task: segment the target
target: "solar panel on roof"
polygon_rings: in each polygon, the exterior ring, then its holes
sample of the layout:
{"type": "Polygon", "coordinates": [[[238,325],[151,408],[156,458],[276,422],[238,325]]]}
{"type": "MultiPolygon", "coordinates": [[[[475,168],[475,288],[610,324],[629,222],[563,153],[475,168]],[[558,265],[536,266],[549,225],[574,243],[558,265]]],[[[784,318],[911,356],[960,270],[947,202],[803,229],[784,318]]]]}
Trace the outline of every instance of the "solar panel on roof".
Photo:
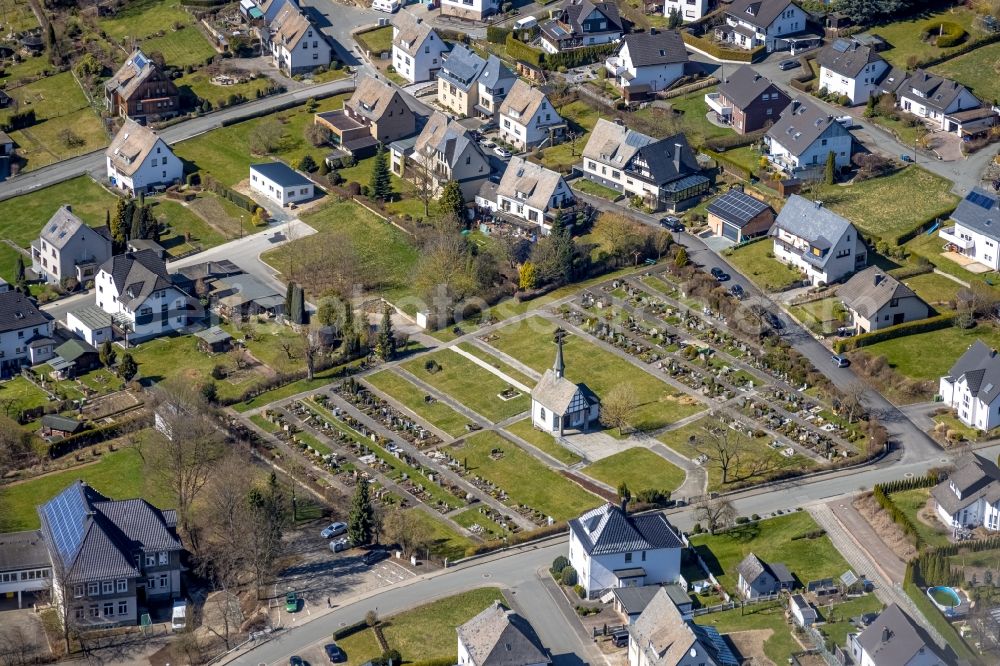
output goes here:
{"type": "Polygon", "coordinates": [[[74,486],[68,489],[43,506],[42,510],[44,514],[55,545],[63,561],[68,561],[77,551],[82,541],[87,511],[81,492],[74,486]]]}
{"type": "Polygon", "coordinates": [[[991,197],[979,192],[972,192],[966,197],[969,202],[979,206],[989,211],[994,205],[994,201],[991,197]]]}
{"type": "Polygon", "coordinates": [[[846,52],[850,48],[850,44],[847,40],[837,39],[831,47],[836,51],[842,53],[846,52]]]}

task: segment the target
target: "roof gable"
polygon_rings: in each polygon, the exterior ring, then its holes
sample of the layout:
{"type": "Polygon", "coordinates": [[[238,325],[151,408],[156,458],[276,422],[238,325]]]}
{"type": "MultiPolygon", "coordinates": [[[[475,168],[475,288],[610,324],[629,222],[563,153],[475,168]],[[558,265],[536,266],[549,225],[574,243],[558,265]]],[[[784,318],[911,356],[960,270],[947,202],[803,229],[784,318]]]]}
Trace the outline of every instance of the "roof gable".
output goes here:
{"type": "Polygon", "coordinates": [[[458,637],[468,652],[474,666],[528,666],[534,664],[548,664],[550,660],[548,654],[531,625],[521,616],[505,608],[500,602],[496,602],[462,625],[457,628],[458,637]]]}
{"type": "Polygon", "coordinates": [[[653,30],[645,33],[632,33],[624,36],[617,50],[621,52],[627,48],[629,59],[634,67],[658,66],[677,63],[684,63],[688,61],[688,55],[680,34],[676,31],[660,31],[653,30]]]}
{"type": "Polygon", "coordinates": [[[829,114],[814,103],[803,98],[796,98],[791,101],[782,112],[777,122],[767,131],[766,136],[792,154],[798,156],[811,148],[817,140],[826,137],[849,135],[848,131],[829,114]]]}
{"type": "Polygon", "coordinates": [[[911,289],[883,271],[878,266],[872,266],[851,277],[837,292],[845,305],[867,319],[870,318],[895,299],[911,298],[919,298],[911,289]]]}
{"type": "Polygon", "coordinates": [[[718,86],[718,92],[738,108],[742,109],[750,105],[753,101],[758,99],[766,92],[770,95],[778,94],[776,98],[783,100],[783,106],[789,104],[790,98],[767,78],[761,75],[748,65],[742,65],[718,86]]]}

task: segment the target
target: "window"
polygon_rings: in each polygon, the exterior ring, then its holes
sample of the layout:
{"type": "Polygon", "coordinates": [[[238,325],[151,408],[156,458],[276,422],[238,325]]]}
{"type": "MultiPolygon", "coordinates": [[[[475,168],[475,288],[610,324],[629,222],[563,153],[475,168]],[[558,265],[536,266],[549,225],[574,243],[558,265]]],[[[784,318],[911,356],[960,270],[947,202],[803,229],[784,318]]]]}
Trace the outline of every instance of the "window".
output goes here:
{"type": "Polygon", "coordinates": [[[147,553],[145,556],[145,566],[155,566],[156,560],[155,554],[151,553],[147,553]]]}
{"type": "Polygon", "coordinates": [[[631,563],[632,561],[632,553],[625,553],[625,563],[631,563]]]}
{"type": "Polygon", "coordinates": [[[97,582],[92,582],[87,584],[87,592],[88,596],[94,596],[98,595],[99,591],[99,586],[97,582]]]}
{"type": "Polygon", "coordinates": [[[822,139],[821,141],[821,145],[824,146],[826,146],[828,140],[826,139],[822,139]]]}
{"type": "Polygon", "coordinates": [[[544,421],[546,418],[546,411],[544,407],[540,407],[540,410],[539,415],[540,419],[544,421]]]}
{"type": "Polygon", "coordinates": [[[155,579],[153,578],[149,578],[147,581],[147,588],[151,590],[156,588],[155,579]]]}
{"type": "Polygon", "coordinates": [[[128,602],[124,600],[118,602],[118,615],[128,615],[128,602]]]}
{"type": "Polygon", "coordinates": [[[103,606],[103,615],[106,617],[114,615],[114,604],[111,602],[106,602],[103,606]]]}
{"type": "Polygon", "coordinates": [[[76,620],[81,621],[84,619],[84,609],[81,607],[76,607],[74,610],[74,616],[76,620]]]}
{"type": "Polygon", "coordinates": [[[117,592],[127,592],[128,586],[127,580],[123,579],[116,580],[116,586],[117,592]]]}
{"type": "Polygon", "coordinates": [[[79,598],[83,597],[84,593],[84,585],[75,585],[74,588],[74,598],[79,598]]]}
{"type": "Polygon", "coordinates": [[[89,605],[89,616],[93,618],[99,617],[99,607],[95,604],[89,605]]]}
{"type": "Polygon", "coordinates": [[[167,565],[169,562],[169,553],[165,551],[159,553],[159,565],[167,565]]]}
{"type": "Polygon", "coordinates": [[[160,588],[164,588],[168,587],[167,580],[167,575],[162,573],[159,577],[159,586],[160,588]]]}
{"type": "Polygon", "coordinates": [[[112,581],[102,581],[102,594],[112,594],[114,591],[114,585],[112,581]]]}
{"type": "Polygon", "coordinates": [[[892,298],[890,301],[890,307],[897,307],[899,303],[898,302],[899,298],[892,298]]]}
{"type": "Polygon", "coordinates": [[[646,551],[642,551],[641,555],[641,559],[643,562],[646,561],[646,551]]]}

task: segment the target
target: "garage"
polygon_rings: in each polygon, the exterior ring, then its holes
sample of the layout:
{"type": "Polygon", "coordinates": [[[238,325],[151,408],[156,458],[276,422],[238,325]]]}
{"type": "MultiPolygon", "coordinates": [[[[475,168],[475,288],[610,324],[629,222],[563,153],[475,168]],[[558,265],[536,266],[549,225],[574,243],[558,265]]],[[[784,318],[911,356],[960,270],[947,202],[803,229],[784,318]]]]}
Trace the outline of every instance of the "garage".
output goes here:
{"type": "Polygon", "coordinates": [[[706,209],[709,226],[715,236],[719,236],[737,243],[765,234],[774,222],[774,211],[767,203],[744,192],[741,185],[734,185],[732,188],[711,202],[706,209]]]}
{"type": "Polygon", "coordinates": [[[727,221],[723,221],[722,228],[722,237],[738,242],[741,240],[741,230],[739,226],[727,221]]]}

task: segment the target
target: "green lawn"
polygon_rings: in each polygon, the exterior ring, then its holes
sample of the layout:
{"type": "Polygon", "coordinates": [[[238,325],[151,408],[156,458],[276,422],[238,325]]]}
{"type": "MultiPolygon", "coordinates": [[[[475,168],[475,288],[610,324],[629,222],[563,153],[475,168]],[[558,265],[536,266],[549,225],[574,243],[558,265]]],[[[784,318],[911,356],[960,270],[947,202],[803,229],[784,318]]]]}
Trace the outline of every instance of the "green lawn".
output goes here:
{"type": "Polygon", "coordinates": [[[257,232],[261,229],[253,225],[251,221],[251,215],[244,209],[237,206],[228,200],[208,191],[203,191],[192,201],[187,204],[187,208],[211,225],[212,230],[223,238],[222,242],[257,232]]]}
{"type": "Polygon", "coordinates": [[[774,258],[773,244],[770,240],[766,239],[733,250],[724,252],[725,259],[738,271],[752,281],[759,287],[767,291],[781,291],[802,280],[802,275],[799,270],[788,266],[774,258]]]}
{"type": "Polygon", "coordinates": [[[419,379],[450,395],[454,399],[493,422],[499,422],[530,409],[530,396],[513,387],[505,381],[456,352],[448,350],[442,350],[405,363],[401,366],[419,379]],[[501,393],[508,390],[516,391],[518,396],[512,399],[505,400],[500,397],[501,393]],[[438,369],[433,372],[427,369],[426,364],[435,362],[438,369]]]}
{"type": "Polygon", "coordinates": [[[674,465],[661,456],[645,448],[631,448],[602,459],[584,468],[583,473],[607,484],[613,488],[618,488],[620,483],[625,482],[634,495],[637,491],[654,489],[665,491],[673,491],[681,485],[686,477],[684,471],[674,465]]]}
{"type": "Polygon", "coordinates": [[[174,501],[170,492],[154,486],[152,481],[143,473],[143,462],[134,449],[123,449],[97,457],[95,463],[48,475],[0,488],[0,502],[5,508],[0,514],[0,531],[13,531],[37,529],[39,524],[36,506],[49,500],[75,480],[82,479],[100,492],[113,499],[124,499],[142,497],[161,508],[172,508],[174,501]]]}
{"type": "Polygon", "coordinates": [[[19,32],[38,27],[38,21],[31,9],[29,3],[19,0],[0,0],[0,14],[3,18],[4,27],[15,32],[19,32]]]}
{"type": "Polygon", "coordinates": [[[842,647],[846,644],[847,634],[857,631],[850,619],[872,612],[880,612],[884,606],[874,594],[868,594],[842,603],[830,605],[819,605],[818,610],[825,623],[819,627],[820,631],[837,645],[842,647]]]}
{"type": "Polygon", "coordinates": [[[245,82],[224,86],[215,84],[211,80],[212,76],[204,70],[196,70],[174,80],[175,85],[182,90],[187,87],[191,94],[200,99],[207,100],[217,107],[223,106],[231,95],[241,95],[250,100],[257,99],[258,91],[262,93],[275,84],[269,78],[263,75],[245,82]]]}
{"type": "Polygon", "coordinates": [[[416,508],[406,509],[408,521],[421,526],[431,538],[430,551],[436,557],[454,560],[464,557],[467,549],[473,545],[472,540],[458,533],[451,527],[422,509],[416,508]]]}
{"type": "MultiPolygon", "coordinates": [[[[584,382],[599,396],[607,393],[617,385],[626,382],[633,388],[639,405],[633,416],[634,426],[641,430],[651,430],[659,428],[702,410],[703,405],[622,359],[575,335],[568,335],[564,347],[567,377],[573,382],[584,382]]],[[[551,366],[556,351],[551,337],[556,325],[536,316],[499,329],[489,344],[519,360],[537,371],[542,372],[551,366]]]]}
{"type": "Polygon", "coordinates": [[[959,290],[963,288],[959,283],[947,277],[934,273],[927,273],[903,280],[904,283],[926,302],[939,310],[946,309],[949,302],[954,300],[959,290]]]}
{"type": "Polygon", "coordinates": [[[595,109],[582,101],[578,100],[562,106],[558,111],[568,124],[568,129],[577,137],[572,141],[568,141],[553,147],[544,149],[540,160],[543,165],[549,168],[563,173],[569,172],[573,165],[581,161],[581,152],[586,145],[589,135],[597,121],[599,114],[595,109]]]}
{"type": "MultiPolygon", "coordinates": [[[[190,163],[187,167],[191,170],[200,170],[210,173],[225,185],[232,186],[248,178],[250,164],[266,161],[268,157],[253,155],[250,150],[251,134],[254,128],[263,123],[278,122],[282,128],[282,140],[273,154],[294,165],[306,154],[312,155],[317,162],[325,153],[324,149],[314,147],[305,140],[304,133],[305,126],[313,122],[313,112],[308,111],[304,105],[259,118],[252,119],[214,130],[174,145],[175,154],[190,163]]],[[[317,111],[327,111],[341,108],[346,95],[338,95],[318,102],[317,111]]]]}
{"type": "Polygon", "coordinates": [[[19,256],[22,258],[26,267],[30,267],[31,263],[30,257],[25,256],[5,243],[0,244],[0,277],[13,285],[16,275],[17,260],[19,256]]]}
{"type": "MultiPolygon", "coordinates": [[[[291,327],[275,322],[257,322],[251,326],[251,339],[246,341],[247,349],[254,357],[274,370],[281,373],[300,371],[304,369],[304,361],[295,354],[301,343],[301,338],[291,327]],[[294,358],[290,358],[283,348],[286,344],[291,346],[294,358]]],[[[233,326],[222,326],[236,338],[244,337],[242,333],[233,326]]]]}
{"type": "Polygon", "coordinates": [[[850,568],[826,535],[816,538],[796,538],[820,528],[806,511],[799,511],[771,519],[748,524],[719,535],[695,535],[690,539],[722,586],[731,593],[735,591],[738,578],[736,567],[751,551],[766,562],[780,562],[785,564],[789,570],[803,585],[812,580],[838,577],[850,568]]]}
{"type": "Polygon", "coordinates": [[[365,377],[365,381],[402,404],[427,422],[454,437],[459,437],[466,433],[466,425],[471,421],[441,401],[426,402],[424,393],[419,387],[391,370],[384,370],[365,377]]]}
{"type": "Polygon", "coordinates": [[[1000,330],[988,323],[982,323],[973,329],[965,330],[954,327],[897,338],[864,347],[862,351],[871,356],[885,356],[890,365],[906,376],[916,379],[935,380],[945,375],[958,358],[979,338],[989,347],[994,348],[1000,347],[1000,330]],[[934,349],[934,353],[927,352],[934,349]]]}
{"type": "Polygon", "coordinates": [[[99,27],[110,36],[120,41],[137,38],[145,54],[156,52],[162,53],[167,64],[178,67],[202,64],[216,52],[195,25],[195,17],[181,8],[180,0],[141,0],[130,3],[113,17],[99,20],[99,27]],[[157,36],[160,31],[164,32],[164,36],[157,36]]]}
{"type": "Polygon", "coordinates": [[[621,193],[613,189],[599,184],[585,178],[578,178],[572,182],[572,188],[580,191],[584,193],[600,197],[610,201],[614,201],[622,196],[621,193]]]}
{"type": "Polygon", "coordinates": [[[822,201],[827,207],[850,220],[863,232],[890,242],[932,217],[946,215],[958,204],[959,197],[951,193],[952,182],[916,166],[908,166],[888,176],[871,179],[847,186],[817,184],[811,187],[808,193],[809,198],[822,201]],[[905,200],[908,204],[902,208],[897,204],[905,200]]]}
{"type": "Polygon", "coordinates": [[[384,52],[388,52],[392,50],[393,27],[390,25],[356,34],[356,39],[362,47],[372,51],[373,56],[377,58],[380,53],[384,52]]]}
{"type": "Polygon", "coordinates": [[[722,153],[726,158],[745,168],[751,174],[761,168],[760,161],[762,156],[760,151],[750,146],[744,146],[742,147],[729,149],[722,153]]]}
{"type": "MultiPolygon", "coordinates": [[[[895,119],[879,115],[869,118],[872,122],[883,127],[888,130],[898,138],[898,140],[908,147],[912,147],[919,138],[927,133],[922,127],[908,125],[903,119],[895,119]]],[[[913,151],[909,151],[911,155],[913,151]]]]}
{"type": "Polygon", "coordinates": [[[803,651],[803,647],[793,636],[784,616],[785,612],[780,602],[770,602],[752,606],[698,616],[694,621],[699,625],[715,627],[720,634],[729,634],[742,631],[763,630],[771,629],[772,633],[763,643],[764,652],[774,664],[785,664],[792,653],[803,651]]]}
{"type": "Polygon", "coordinates": [[[203,219],[191,208],[173,200],[162,198],[163,199],[149,201],[154,216],[163,224],[168,233],[162,234],[159,243],[172,255],[179,255],[199,246],[204,249],[218,245],[227,240],[203,219]]]}
{"type": "Polygon", "coordinates": [[[448,449],[449,453],[457,459],[466,463],[472,475],[483,477],[507,492],[511,504],[525,504],[559,521],[578,516],[581,512],[600,504],[600,499],[541,463],[536,459],[496,433],[487,431],[479,433],[448,449]],[[496,456],[490,455],[495,449],[503,453],[496,456]]]}
{"type": "Polygon", "coordinates": [[[829,332],[842,325],[843,317],[846,313],[841,300],[835,297],[831,297],[816,301],[789,307],[790,312],[801,322],[810,328],[829,332]]]}
{"type": "Polygon", "coordinates": [[[88,176],[82,176],[0,202],[0,237],[12,240],[26,248],[33,239],[37,238],[43,226],[63,203],[71,204],[74,213],[90,225],[104,225],[106,212],[114,209],[116,197],[103,188],[88,176]]]}
{"type": "MultiPolygon", "coordinates": [[[[211,380],[211,373],[214,366],[219,365],[229,368],[231,364],[229,357],[222,354],[209,355],[199,351],[194,336],[165,336],[142,343],[130,351],[138,365],[139,377],[145,385],[153,384],[168,378],[176,378],[197,387],[211,380]]],[[[235,383],[225,379],[215,381],[219,396],[224,399],[237,397],[260,378],[256,373],[248,373],[246,377],[235,383]]]]}
{"type": "MultiPolygon", "coordinates": [[[[433,218],[439,213],[439,206],[436,198],[429,201],[427,211],[425,215],[423,202],[419,197],[415,185],[409,181],[401,178],[394,173],[390,173],[392,188],[394,195],[393,200],[385,204],[387,210],[391,213],[399,215],[408,215],[415,219],[433,218]]],[[[362,185],[368,185],[371,180],[371,176],[375,161],[375,156],[356,162],[353,166],[337,170],[347,183],[356,182],[362,185]]]]}
{"type": "Polygon", "coordinates": [[[986,103],[998,103],[1000,99],[1000,76],[996,71],[996,66],[1000,59],[1000,43],[994,43],[979,48],[969,53],[955,57],[931,68],[932,72],[958,81],[968,87],[975,94],[986,103]]]}
{"type": "MultiPolygon", "coordinates": [[[[974,274],[948,258],[942,256],[944,242],[936,232],[932,234],[922,233],[907,243],[904,247],[909,254],[924,257],[940,270],[965,282],[971,283],[975,282],[984,283],[988,280],[991,285],[996,285],[1000,277],[999,273],[992,271],[981,274],[974,274]]],[[[999,295],[1000,289],[995,289],[999,295]]]]}
{"type": "Polygon", "coordinates": [[[942,49],[920,39],[923,28],[932,23],[943,21],[956,23],[963,27],[967,32],[971,32],[972,21],[975,15],[972,10],[962,7],[946,9],[936,13],[925,13],[913,18],[893,22],[888,24],[873,26],[870,31],[883,37],[892,48],[885,51],[880,54],[893,65],[906,68],[909,57],[914,55],[920,60],[941,56],[956,50],[962,46],[942,49]]]}
{"type": "Polygon", "coordinates": [[[734,133],[731,129],[717,126],[708,121],[707,116],[709,109],[704,99],[706,94],[717,91],[716,87],[710,87],[667,100],[675,112],[680,112],[682,116],[680,121],[685,135],[692,146],[700,146],[706,139],[730,135],[734,133]]]}
{"type": "Polygon", "coordinates": [[[529,387],[533,387],[535,380],[473,344],[463,342],[458,345],[459,348],[494,367],[509,377],[529,387]]]}
{"type": "Polygon", "coordinates": [[[911,490],[892,493],[891,498],[896,505],[911,521],[916,528],[918,533],[927,545],[933,547],[943,546],[949,544],[948,531],[938,525],[930,526],[918,518],[918,514],[926,505],[930,496],[930,488],[919,488],[911,490]]]}
{"type": "Polygon", "coordinates": [[[563,446],[551,435],[535,428],[530,417],[516,422],[506,427],[506,430],[526,441],[543,452],[567,465],[572,465],[583,460],[580,456],[563,446]]]}
{"type": "MultiPolygon", "coordinates": [[[[40,389],[23,377],[18,376],[0,383],[0,400],[15,400],[18,409],[29,409],[47,404],[49,401],[47,395],[40,389]]],[[[16,415],[16,409],[12,409],[11,414],[16,415]]]]}

